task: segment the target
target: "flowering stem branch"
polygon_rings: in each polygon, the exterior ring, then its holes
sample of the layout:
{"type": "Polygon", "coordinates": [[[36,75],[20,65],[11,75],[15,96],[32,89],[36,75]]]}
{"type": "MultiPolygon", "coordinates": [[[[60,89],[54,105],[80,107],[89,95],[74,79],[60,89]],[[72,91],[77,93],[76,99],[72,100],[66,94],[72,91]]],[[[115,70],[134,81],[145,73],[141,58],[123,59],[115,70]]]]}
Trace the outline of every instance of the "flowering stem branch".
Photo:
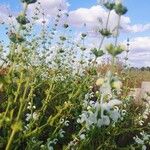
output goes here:
{"type": "Polygon", "coordinates": [[[116,31],[116,35],[115,42],[115,46],[117,46],[118,41],[119,29],[121,19],[121,15],[118,15],[118,21],[116,31]]]}
{"type": "Polygon", "coordinates": [[[14,130],[12,130],[11,134],[6,147],[5,150],[10,150],[11,145],[15,134],[17,132],[14,130]]]}

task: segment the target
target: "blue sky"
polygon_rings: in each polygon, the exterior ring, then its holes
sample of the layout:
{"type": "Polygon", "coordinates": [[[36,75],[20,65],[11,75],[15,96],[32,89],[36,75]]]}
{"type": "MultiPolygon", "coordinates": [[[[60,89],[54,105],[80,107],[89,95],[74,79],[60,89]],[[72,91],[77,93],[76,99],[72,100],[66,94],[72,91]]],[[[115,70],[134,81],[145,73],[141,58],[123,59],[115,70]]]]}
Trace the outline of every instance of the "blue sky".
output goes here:
{"type": "MultiPolygon", "coordinates": [[[[129,11],[128,11],[127,15],[129,15],[132,19],[133,23],[147,23],[149,22],[149,18],[150,2],[149,0],[144,0],[144,3],[143,0],[124,0],[124,4],[127,6],[129,11]]],[[[70,9],[72,10],[76,9],[80,7],[91,7],[91,6],[96,4],[97,1],[95,0],[68,0],[68,1],[70,4],[70,9]]],[[[11,9],[16,10],[14,11],[18,11],[20,8],[21,7],[20,0],[0,0],[0,4],[6,4],[10,5],[11,9]]]]}
{"type": "MultiPolygon", "coordinates": [[[[139,0],[123,0],[124,5],[127,6],[128,10],[127,14],[124,16],[127,18],[124,18],[125,22],[123,25],[128,31],[121,34],[120,39],[123,43],[127,38],[128,36],[131,40],[131,48],[132,48],[130,60],[131,60],[131,65],[138,66],[150,66],[150,17],[150,13],[148,13],[150,9],[150,0],[139,0]]],[[[87,14],[89,11],[90,20],[92,16],[95,17],[95,14],[91,15],[90,13],[96,13],[94,12],[100,13],[104,11],[100,9],[102,8],[93,7],[96,6],[97,2],[96,0],[47,0],[43,0],[43,3],[53,3],[51,2],[56,3],[56,1],[62,1],[63,3],[68,2],[70,6],[68,8],[71,13],[73,17],[80,17],[81,14],[82,16],[82,11],[84,12],[85,10],[81,10],[78,8],[82,8],[86,9],[87,14]]],[[[15,12],[16,12],[20,11],[21,7],[21,5],[20,0],[0,0],[0,7],[1,5],[5,6],[9,6],[10,11],[15,12]]],[[[79,20],[72,20],[74,19],[70,20],[75,24],[79,23],[80,25],[81,21],[79,20]]],[[[0,34],[2,34],[2,32],[3,28],[1,26],[0,28],[0,34]]],[[[85,16],[85,19],[82,19],[86,21],[86,19],[88,20],[89,18],[86,18],[88,16],[85,16]]],[[[44,6],[53,6],[51,5],[45,4],[44,6]]],[[[2,10],[0,10],[0,14],[3,14],[2,10]]],[[[0,15],[0,20],[2,16],[3,15],[0,15]]],[[[52,8],[46,8],[48,10],[52,8]]],[[[95,22],[90,22],[91,24],[95,22]]],[[[48,11],[50,14],[51,12],[48,11]]]]}

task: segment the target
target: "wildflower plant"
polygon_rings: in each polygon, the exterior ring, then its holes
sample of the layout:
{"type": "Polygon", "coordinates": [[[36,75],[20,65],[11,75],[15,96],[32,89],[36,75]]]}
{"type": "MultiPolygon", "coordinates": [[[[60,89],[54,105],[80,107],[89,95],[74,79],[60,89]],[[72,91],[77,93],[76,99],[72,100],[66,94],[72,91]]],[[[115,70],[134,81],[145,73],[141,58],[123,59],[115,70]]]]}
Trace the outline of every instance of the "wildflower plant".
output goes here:
{"type": "MultiPolygon", "coordinates": [[[[7,47],[2,40],[0,43],[0,130],[0,149],[8,150],[13,149],[19,150],[24,149],[29,150],[34,149],[48,150],[87,149],[91,150],[100,149],[104,150],[111,149],[117,149],[122,147],[127,149],[137,147],[144,148],[149,146],[149,125],[147,122],[149,118],[149,102],[145,103],[145,109],[140,110],[132,108],[131,96],[122,97],[124,83],[120,80],[122,79],[115,72],[115,61],[117,56],[122,53],[125,49],[122,45],[118,45],[118,41],[120,21],[121,16],[125,14],[127,10],[122,3],[109,2],[104,1],[103,6],[108,12],[107,20],[104,28],[99,30],[101,37],[98,47],[91,48],[91,52],[94,56],[94,59],[88,61],[86,54],[87,47],[85,42],[89,35],[86,31],[81,33],[79,43],[72,38],[71,28],[67,21],[69,14],[64,13],[59,7],[57,16],[55,16],[53,25],[46,22],[44,10],[42,10],[40,2],[33,0],[20,0],[23,4],[23,9],[16,18],[15,25],[13,21],[8,25],[3,23],[6,27],[9,43],[7,47]],[[116,35],[114,44],[103,46],[105,38],[113,38],[112,33],[108,28],[111,11],[114,10],[118,16],[118,20],[116,30],[116,35]],[[97,58],[101,57],[108,54],[112,57],[112,63],[110,68],[105,75],[97,73],[97,58]],[[129,132],[132,133],[132,142],[123,144],[119,141],[129,132]],[[27,12],[30,5],[36,5],[33,16],[29,17],[27,12]],[[36,23],[39,21],[41,15],[43,19],[40,25],[36,23]],[[81,57],[79,59],[79,52],[81,57]]],[[[11,14],[8,18],[12,19],[11,14]]]]}

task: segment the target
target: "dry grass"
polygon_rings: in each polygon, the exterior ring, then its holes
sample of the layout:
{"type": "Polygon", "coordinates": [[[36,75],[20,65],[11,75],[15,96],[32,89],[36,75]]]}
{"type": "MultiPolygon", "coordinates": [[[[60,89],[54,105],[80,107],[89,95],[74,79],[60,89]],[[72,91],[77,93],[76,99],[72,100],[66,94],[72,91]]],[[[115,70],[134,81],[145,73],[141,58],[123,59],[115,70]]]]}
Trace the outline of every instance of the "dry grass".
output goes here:
{"type": "MultiPolygon", "coordinates": [[[[119,75],[122,79],[125,86],[131,88],[139,88],[141,87],[141,83],[144,81],[150,81],[150,71],[138,69],[128,69],[124,70],[123,63],[122,64],[119,60],[116,64],[114,72],[119,75]]],[[[98,66],[97,70],[98,72],[99,73],[103,75],[106,74],[107,71],[111,69],[111,62],[109,61],[107,62],[105,62],[98,66]]]]}

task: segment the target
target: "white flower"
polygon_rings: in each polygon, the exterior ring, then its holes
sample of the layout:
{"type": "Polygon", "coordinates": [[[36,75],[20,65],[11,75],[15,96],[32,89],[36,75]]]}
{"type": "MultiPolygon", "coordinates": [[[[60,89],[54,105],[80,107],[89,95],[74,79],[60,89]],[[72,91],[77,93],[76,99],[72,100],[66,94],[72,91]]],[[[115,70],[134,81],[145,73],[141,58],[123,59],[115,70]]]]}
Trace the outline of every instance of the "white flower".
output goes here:
{"type": "Polygon", "coordinates": [[[58,140],[59,139],[54,138],[56,139],[53,139],[53,143],[56,144],[57,144],[58,140]]]}
{"type": "Polygon", "coordinates": [[[109,106],[112,107],[116,106],[117,105],[121,105],[123,103],[121,101],[117,99],[112,99],[114,100],[110,100],[108,103],[109,106]]]}
{"type": "Polygon", "coordinates": [[[96,110],[100,110],[101,108],[101,104],[98,102],[97,101],[94,105],[94,106],[96,110]]]}
{"type": "Polygon", "coordinates": [[[40,148],[44,148],[44,145],[41,145],[40,148]]]}
{"type": "Polygon", "coordinates": [[[63,124],[64,123],[64,119],[62,119],[64,118],[60,119],[60,124],[63,124]]]}
{"type": "Polygon", "coordinates": [[[88,105],[87,110],[90,110],[91,108],[91,106],[89,106],[88,105]]]}
{"type": "Polygon", "coordinates": [[[116,110],[111,111],[111,112],[110,116],[113,121],[115,122],[119,121],[118,120],[121,116],[118,110],[114,109],[116,110]]]}
{"type": "Polygon", "coordinates": [[[92,124],[95,123],[93,124],[97,123],[97,113],[92,113],[89,115],[88,122],[92,124]]]}
{"type": "Polygon", "coordinates": [[[82,123],[86,121],[88,116],[87,117],[87,112],[83,112],[79,117],[81,117],[77,119],[77,122],[82,124],[82,123]]]}
{"type": "Polygon", "coordinates": [[[104,78],[98,78],[96,82],[97,87],[98,86],[101,86],[104,82],[104,78]]]}
{"type": "Polygon", "coordinates": [[[140,119],[139,124],[141,127],[144,123],[144,121],[142,120],[141,121],[140,119]]]}
{"type": "Polygon", "coordinates": [[[116,81],[115,81],[112,83],[112,87],[118,90],[120,90],[122,86],[122,82],[118,80],[116,81]]]}
{"type": "Polygon", "coordinates": [[[108,117],[109,116],[103,115],[101,119],[102,123],[102,125],[104,125],[108,126],[110,123],[110,118],[108,117]]]}
{"type": "Polygon", "coordinates": [[[84,140],[85,138],[85,134],[81,134],[80,137],[81,140],[84,140]]]}
{"type": "Polygon", "coordinates": [[[54,150],[54,148],[52,146],[48,146],[48,150],[54,150]]]}
{"type": "Polygon", "coordinates": [[[33,116],[33,120],[37,120],[38,119],[38,115],[35,111],[33,114],[34,115],[32,115],[28,113],[26,115],[26,119],[24,120],[29,121],[30,121],[30,120],[33,116]]]}
{"type": "Polygon", "coordinates": [[[67,119],[64,124],[65,126],[69,126],[69,121],[67,119]]]}
{"type": "Polygon", "coordinates": [[[126,110],[122,110],[121,113],[122,116],[125,116],[126,112],[126,110]]]}
{"type": "Polygon", "coordinates": [[[33,106],[33,109],[36,109],[36,106],[33,106]]]}
{"type": "Polygon", "coordinates": [[[62,139],[64,136],[65,131],[61,129],[59,132],[59,135],[62,139]]]}
{"type": "Polygon", "coordinates": [[[111,108],[109,104],[108,106],[108,103],[103,103],[101,106],[101,107],[103,110],[110,111],[111,108]]]}
{"type": "Polygon", "coordinates": [[[110,96],[111,98],[112,95],[110,83],[107,82],[105,83],[101,86],[100,91],[104,96],[110,96]]]}
{"type": "Polygon", "coordinates": [[[100,119],[98,119],[97,124],[98,127],[100,127],[104,124],[102,124],[102,120],[100,119]]]}
{"type": "Polygon", "coordinates": [[[147,148],[144,144],[142,147],[142,150],[147,150],[147,148]]]}
{"type": "Polygon", "coordinates": [[[144,141],[137,136],[134,138],[134,139],[136,143],[140,144],[141,145],[145,144],[144,143],[144,141]]]}

